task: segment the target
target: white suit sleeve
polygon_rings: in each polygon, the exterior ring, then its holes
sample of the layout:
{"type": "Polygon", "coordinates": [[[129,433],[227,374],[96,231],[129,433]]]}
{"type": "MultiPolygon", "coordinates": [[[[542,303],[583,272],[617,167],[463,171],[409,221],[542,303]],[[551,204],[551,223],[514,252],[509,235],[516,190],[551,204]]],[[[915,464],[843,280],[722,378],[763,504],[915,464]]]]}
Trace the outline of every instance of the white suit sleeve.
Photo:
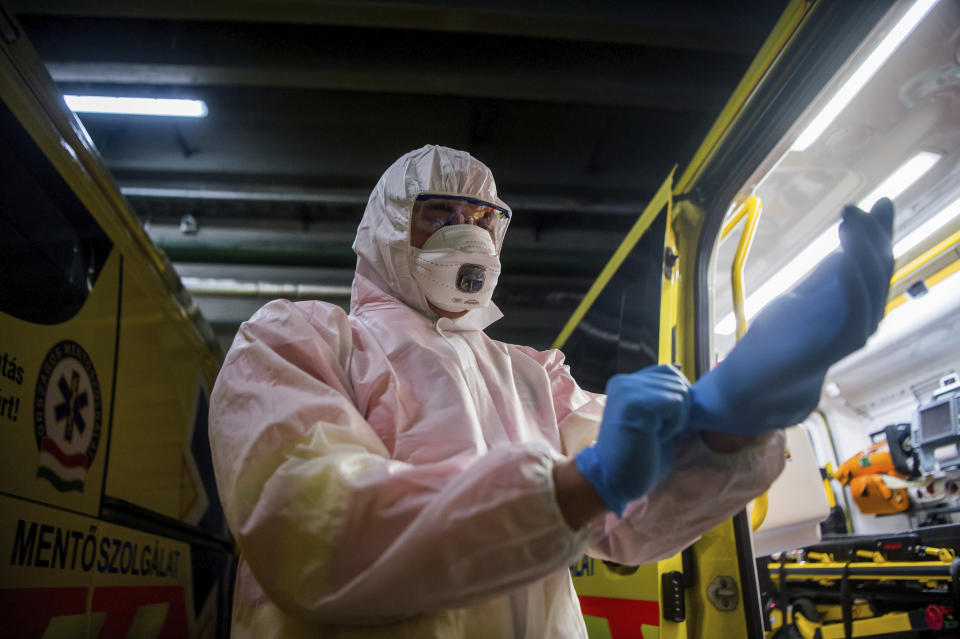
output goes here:
{"type": "Polygon", "coordinates": [[[222,369],[211,397],[210,436],[218,487],[230,526],[247,563],[268,597],[288,613],[303,619],[344,623],[389,621],[427,610],[465,605],[562,569],[584,550],[586,531],[575,533],[568,529],[555,502],[551,471],[557,455],[541,444],[500,447],[480,456],[463,455],[441,462],[415,466],[390,460],[385,446],[354,405],[347,368],[352,347],[352,328],[346,315],[336,307],[318,304],[308,308],[281,301],[269,304],[241,328],[222,369]]]}
{"type": "MultiPolygon", "coordinates": [[[[697,435],[693,434],[678,445],[677,456],[666,477],[646,496],[629,504],[622,519],[609,512],[589,524],[588,555],[625,564],[638,565],[672,556],[692,544],[703,534],[740,511],[749,501],[766,491],[783,469],[785,438],[782,430],[759,437],[749,446],[735,453],[718,453],[709,449],[697,435]]],[[[558,350],[534,354],[549,372],[565,453],[571,457],[595,441],[603,414],[605,396],[580,389],[573,379],[558,350]]]]}
{"type": "Polygon", "coordinates": [[[753,444],[735,453],[717,453],[710,450],[696,434],[678,446],[678,454],[666,477],[644,498],[630,504],[621,519],[610,513],[590,523],[590,542],[587,555],[631,565],[645,564],[675,555],[698,540],[703,534],[739,512],[748,502],[766,491],[783,469],[785,437],[779,430],[759,437],[753,444]]]}

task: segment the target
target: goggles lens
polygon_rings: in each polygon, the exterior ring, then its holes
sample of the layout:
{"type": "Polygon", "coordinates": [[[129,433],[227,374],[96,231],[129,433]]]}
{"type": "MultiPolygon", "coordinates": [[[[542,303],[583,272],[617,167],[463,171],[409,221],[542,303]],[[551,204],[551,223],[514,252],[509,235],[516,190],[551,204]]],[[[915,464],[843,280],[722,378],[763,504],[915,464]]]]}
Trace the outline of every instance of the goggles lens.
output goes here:
{"type": "Polygon", "coordinates": [[[446,226],[461,224],[472,224],[486,230],[490,233],[495,245],[499,248],[509,222],[511,214],[508,209],[480,200],[463,196],[420,194],[415,201],[411,221],[411,243],[415,246],[420,246],[432,233],[446,226]]]}

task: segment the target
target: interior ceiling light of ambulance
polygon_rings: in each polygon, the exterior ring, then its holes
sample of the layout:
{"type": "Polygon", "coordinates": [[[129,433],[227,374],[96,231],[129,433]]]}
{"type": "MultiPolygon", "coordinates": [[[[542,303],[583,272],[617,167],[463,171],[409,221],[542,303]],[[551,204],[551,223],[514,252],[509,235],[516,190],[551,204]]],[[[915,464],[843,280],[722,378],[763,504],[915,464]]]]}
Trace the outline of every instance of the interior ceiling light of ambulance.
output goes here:
{"type": "Polygon", "coordinates": [[[827,103],[810,122],[793,143],[791,150],[799,152],[807,150],[821,135],[897,49],[936,3],[938,0],[917,0],[889,31],[859,66],[833,95],[827,103]]]}
{"type": "MultiPolygon", "coordinates": [[[[867,210],[882,195],[894,200],[896,215],[894,231],[896,270],[911,262],[957,230],[960,206],[960,4],[922,0],[914,3],[897,3],[741,189],[738,202],[753,194],[761,198],[764,208],[744,274],[747,319],[810,272],[820,261],[839,246],[837,226],[843,205],[854,202],[867,210]]],[[[739,233],[736,229],[717,249],[714,280],[715,353],[721,358],[735,344],[730,281],[731,267],[739,233]]],[[[934,257],[891,290],[891,299],[912,283],[921,280],[957,259],[956,248],[934,257]]]]}

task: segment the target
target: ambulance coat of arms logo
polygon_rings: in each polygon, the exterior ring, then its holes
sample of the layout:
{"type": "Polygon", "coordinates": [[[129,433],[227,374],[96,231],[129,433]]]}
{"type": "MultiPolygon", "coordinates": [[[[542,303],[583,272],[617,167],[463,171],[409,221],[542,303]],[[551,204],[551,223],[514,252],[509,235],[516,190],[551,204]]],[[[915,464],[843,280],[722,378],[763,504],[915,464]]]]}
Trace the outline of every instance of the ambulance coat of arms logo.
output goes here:
{"type": "Polygon", "coordinates": [[[82,491],[87,473],[96,455],[102,428],[102,405],[100,385],[92,360],[79,344],[70,340],[63,340],[54,345],[45,356],[38,375],[33,408],[35,435],[40,455],[37,476],[48,481],[60,492],[82,491]]]}

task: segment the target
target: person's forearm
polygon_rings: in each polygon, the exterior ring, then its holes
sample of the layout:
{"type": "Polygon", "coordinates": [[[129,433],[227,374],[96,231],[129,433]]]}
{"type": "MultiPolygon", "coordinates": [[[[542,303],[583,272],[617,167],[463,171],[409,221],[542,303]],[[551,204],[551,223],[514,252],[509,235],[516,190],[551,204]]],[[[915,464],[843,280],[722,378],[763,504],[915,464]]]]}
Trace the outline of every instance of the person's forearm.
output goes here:
{"type": "Polygon", "coordinates": [[[757,439],[758,435],[745,435],[733,434],[724,432],[704,430],[700,432],[701,439],[712,451],[720,453],[731,453],[739,451],[753,443],[757,439]]]}
{"type": "Polygon", "coordinates": [[[607,511],[607,507],[601,499],[592,485],[583,475],[577,467],[575,460],[571,458],[554,464],[553,473],[557,502],[565,521],[572,530],[577,530],[593,519],[607,511]]]}
{"type": "MultiPolygon", "coordinates": [[[[576,530],[608,510],[594,488],[577,467],[574,459],[567,459],[556,464],[553,469],[553,476],[557,502],[565,521],[571,529],[576,530]]],[[[757,435],[739,435],[715,431],[700,431],[701,438],[710,449],[718,453],[731,453],[739,451],[756,441],[757,435]]]]}

